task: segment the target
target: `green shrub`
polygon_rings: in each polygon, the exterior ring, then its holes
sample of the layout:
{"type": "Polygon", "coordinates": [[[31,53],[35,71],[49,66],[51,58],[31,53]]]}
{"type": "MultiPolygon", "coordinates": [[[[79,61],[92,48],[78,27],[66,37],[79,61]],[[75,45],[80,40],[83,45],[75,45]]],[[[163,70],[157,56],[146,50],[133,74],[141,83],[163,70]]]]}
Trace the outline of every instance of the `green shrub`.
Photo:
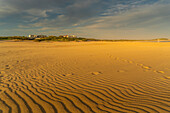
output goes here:
{"type": "Polygon", "coordinates": [[[41,40],[39,39],[35,39],[32,41],[37,42],[41,42],[41,40]]]}

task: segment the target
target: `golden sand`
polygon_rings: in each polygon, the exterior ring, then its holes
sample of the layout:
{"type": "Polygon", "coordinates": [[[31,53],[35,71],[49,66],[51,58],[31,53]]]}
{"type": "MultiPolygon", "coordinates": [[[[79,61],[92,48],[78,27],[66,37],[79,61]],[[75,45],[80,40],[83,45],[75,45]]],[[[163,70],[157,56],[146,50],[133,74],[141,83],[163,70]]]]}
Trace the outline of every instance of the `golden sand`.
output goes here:
{"type": "Polygon", "coordinates": [[[9,42],[1,41],[0,44],[0,112],[7,113],[49,113],[109,113],[114,113],[118,112],[131,113],[136,112],[143,113],[147,112],[154,113],[160,112],[161,113],[166,113],[170,112],[170,43],[140,42],[28,42],[9,42]]]}

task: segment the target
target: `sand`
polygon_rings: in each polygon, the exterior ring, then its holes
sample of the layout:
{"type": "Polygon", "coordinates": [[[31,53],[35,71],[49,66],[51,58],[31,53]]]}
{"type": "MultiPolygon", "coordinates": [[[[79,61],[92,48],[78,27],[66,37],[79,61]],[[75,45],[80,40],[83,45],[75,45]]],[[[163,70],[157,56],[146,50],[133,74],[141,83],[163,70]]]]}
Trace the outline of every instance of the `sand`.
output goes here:
{"type": "Polygon", "coordinates": [[[146,113],[166,113],[170,112],[170,43],[142,42],[35,42],[27,41],[23,42],[1,41],[0,44],[0,113],[44,113],[115,113],[119,112],[128,113],[146,113]]]}

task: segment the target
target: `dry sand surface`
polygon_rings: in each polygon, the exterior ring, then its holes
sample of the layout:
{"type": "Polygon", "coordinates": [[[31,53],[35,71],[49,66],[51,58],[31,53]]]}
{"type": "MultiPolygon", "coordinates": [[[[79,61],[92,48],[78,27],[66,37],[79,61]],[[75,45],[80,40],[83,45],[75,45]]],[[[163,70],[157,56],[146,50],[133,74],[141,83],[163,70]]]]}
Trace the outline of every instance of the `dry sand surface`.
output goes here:
{"type": "Polygon", "coordinates": [[[142,42],[33,42],[29,41],[23,42],[18,42],[0,41],[0,113],[77,113],[114,113],[118,112],[129,113],[159,113],[166,113],[170,112],[170,43],[142,42]]]}

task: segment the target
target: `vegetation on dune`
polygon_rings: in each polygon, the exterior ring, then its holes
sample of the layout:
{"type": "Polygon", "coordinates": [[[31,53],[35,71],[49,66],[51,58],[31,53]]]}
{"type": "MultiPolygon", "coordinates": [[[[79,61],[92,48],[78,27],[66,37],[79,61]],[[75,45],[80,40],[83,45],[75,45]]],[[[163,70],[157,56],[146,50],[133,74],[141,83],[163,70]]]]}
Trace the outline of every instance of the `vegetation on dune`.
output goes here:
{"type": "Polygon", "coordinates": [[[1,38],[0,36],[0,40],[10,40],[19,41],[28,40],[32,40],[36,42],[47,41],[56,41],[63,42],[74,41],[78,42],[87,41],[109,41],[113,42],[122,41],[152,41],[161,40],[159,41],[164,40],[170,40],[167,38],[161,38],[149,40],[131,40],[125,39],[113,40],[109,40],[105,39],[105,40],[100,39],[86,38],[78,37],[80,38],[70,38],[59,36],[50,36],[43,38],[39,38],[31,39],[27,37],[23,36],[2,36],[1,38]]]}
{"type": "Polygon", "coordinates": [[[54,36],[50,36],[48,37],[42,38],[38,38],[34,39],[35,42],[46,41],[58,41],[63,42],[74,41],[78,42],[83,41],[100,41],[97,39],[84,38],[78,37],[80,38],[72,38],[60,37],[54,36]]]}
{"type": "Polygon", "coordinates": [[[167,38],[158,38],[156,39],[152,39],[155,40],[170,40],[167,38]]]}
{"type": "Polygon", "coordinates": [[[28,40],[28,37],[22,36],[2,36],[4,37],[0,37],[0,40],[28,40]]]}
{"type": "Polygon", "coordinates": [[[18,40],[16,41],[23,40],[32,40],[36,42],[45,41],[59,41],[64,42],[71,41],[75,41],[79,42],[80,41],[100,41],[97,39],[84,38],[78,37],[80,38],[70,38],[62,37],[58,36],[60,37],[55,36],[51,36],[43,38],[41,38],[29,39],[28,37],[22,36],[5,36],[7,37],[3,36],[5,37],[0,37],[0,40],[18,40]]]}

